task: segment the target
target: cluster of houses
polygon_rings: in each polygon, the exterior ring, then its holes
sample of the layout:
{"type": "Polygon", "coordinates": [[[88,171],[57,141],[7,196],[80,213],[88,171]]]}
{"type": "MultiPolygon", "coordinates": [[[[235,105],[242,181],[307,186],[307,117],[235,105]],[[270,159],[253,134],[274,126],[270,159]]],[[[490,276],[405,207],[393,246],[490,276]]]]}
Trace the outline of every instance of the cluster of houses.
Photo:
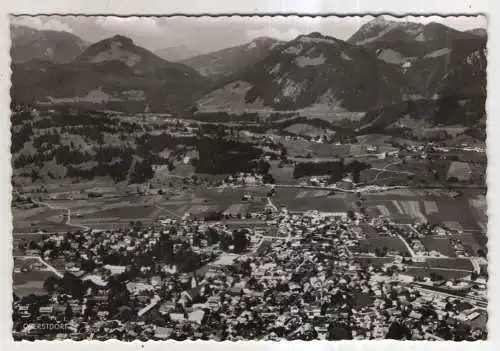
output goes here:
{"type": "MultiPolygon", "coordinates": [[[[206,236],[207,226],[203,221],[171,220],[164,223],[164,229],[133,229],[121,232],[103,232],[95,234],[52,235],[45,239],[54,247],[58,245],[62,256],[69,262],[81,263],[91,258],[97,267],[71,274],[84,283],[78,297],[56,288],[44,297],[16,297],[14,304],[14,335],[18,338],[53,338],[143,340],[175,339],[246,340],[265,339],[269,340],[360,339],[404,338],[411,339],[482,339],[486,337],[485,326],[477,322],[487,313],[477,297],[454,295],[430,285],[421,284],[404,272],[404,265],[396,259],[384,265],[367,264],[357,255],[356,247],[366,236],[359,225],[384,225],[366,222],[361,216],[350,218],[344,214],[331,214],[312,211],[302,214],[291,214],[284,210],[274,213],[279,235],[271,237],[248,231],[253,236],[246,251],[238,253],[224,252],[206,236]],[[196,254],[208,258],[205,264],[188,273],[179,273],[174,264],[162,264],[159,259],[146,260],[138,267],[132,264],[134,254],[120,264],[111,264],[103,258],[111,251],[124,256],[131,252],[151,253],[165,231],[181,241],[174,244],[174,251],[196,248],[196,254]],[[31,327],[42,323],[65,326],[56,330],[31,327]],[[401,332],[395,334],[396,324],[401,332]]],[[[230,233],[224,225],[210,227],[212,231],[230,233]]],[[[40,251],[42,258],[51,261],[51,252],[40,251]]]]}

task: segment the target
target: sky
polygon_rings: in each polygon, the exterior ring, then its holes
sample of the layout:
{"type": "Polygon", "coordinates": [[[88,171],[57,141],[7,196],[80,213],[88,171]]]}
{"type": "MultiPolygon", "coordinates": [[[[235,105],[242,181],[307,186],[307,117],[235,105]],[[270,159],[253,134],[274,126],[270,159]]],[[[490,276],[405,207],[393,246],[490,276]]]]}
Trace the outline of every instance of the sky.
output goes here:
{"type": "MultiPolygon", "coordinates": [[[[370,16],[330,17],[265,16],[242,17],[238,16],[212,17],[187,17],[183,16],[169,17],[134,17],[92,16],[21,16],[11,18],[12,23],[29,26],[38,29],[46,29],[70,32],[89,42],[95,42],[118,34],[130,37],[136,44],[153,51],[164,48],[175,46],[184,45],[201,53],[209,52],[228,47],[244,44],[258,37],[266,36],[282,40],[290,40],[301,34],[317,32],[344,40],[348,39],[360,27],[374,18],[370,16]]],[[[486,28],[486,18],[481,16],[439,17],[438,16],[397,18],[384,16],[388,19],[401,21],[406,20],[424,23],[433,22],[439,22],[459,30],[467,30],[475,28],[486,28]]]]}

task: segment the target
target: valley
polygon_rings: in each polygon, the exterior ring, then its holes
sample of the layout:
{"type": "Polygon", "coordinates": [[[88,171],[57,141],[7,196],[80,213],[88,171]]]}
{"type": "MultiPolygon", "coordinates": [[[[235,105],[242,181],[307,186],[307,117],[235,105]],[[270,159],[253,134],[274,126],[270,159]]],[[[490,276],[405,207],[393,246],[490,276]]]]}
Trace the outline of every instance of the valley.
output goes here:
{"type": "Polygon", "coordinates": [[[13,271],[13,334],[16,340],[52,339],[187,340],[332,340],[347,339],[484,340],[487,336],[488,236],[486,122],[486,34],[480,30],[460,30],[438,23],[393,21],[382,16],[362,24],[346,41],[314,30],[287,40],[247,35],[244,43],[208,53],[181,43],[148,49],[140,39],[117,34],[91,43],[72,33],[38,30],[12,24],[11,130],[13,271]],[[44,322],[65,322],[67,329],[48,331],[25,327],[44,322]]]}

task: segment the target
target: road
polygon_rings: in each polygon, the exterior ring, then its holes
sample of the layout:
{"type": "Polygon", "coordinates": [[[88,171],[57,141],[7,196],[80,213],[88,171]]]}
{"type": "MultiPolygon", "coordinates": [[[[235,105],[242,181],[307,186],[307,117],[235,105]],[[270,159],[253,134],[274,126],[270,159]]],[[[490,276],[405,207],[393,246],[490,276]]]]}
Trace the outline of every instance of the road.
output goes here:
{"type": "Polygon", "coordinates": [[[63,276],[63,274],[54,267],[47,262],[43,260],[40,256],[13,256],[14,258],[31,259],[35,259],[37,260],[44,265],[45,265],[48,270],[53,272],[57,277],[62,278],[63,276]]]}
{"type": "Polygon", "coordinates": [[[408,250],[412,258],[416,258],[419,257],[414,251],[412,248],[404,238],[399,234],[396,235],[399,237],[399,238],[404,244],[408,250]]]}
{"type": "Polygon", "coordinates": [[[137,315],[140,317],[149,311],[161,301],[161,298],[157,295],[155,295],[150,303],[146,306],[140,310],[138,311],[137,315]]]}
{"type": "Polygon", "coordinates": [[[428,293],[439,295],[446,297],[451,297],[462,301],[467,302],[482,310],[487,310],[487,302],[479,299],[468,297],[461,296],[450,293],[441,292],[430,289],[424,287],[412,285],[415,289],[423,292],[428,293]]]}
{"type": "Polygon", "coordinates": [[[154,204],[155,208],[160,209],[174,216],[174,217],[181,218],[182,216],[164,207],[157,204],[154,204]]]}
{"type": "MultiPolygon", "coordinates": [[[[407,171],[388,170],[387,170],[388,169],[383,168],[371,168],[369,169],[379,171],[383,172],[392,173],[404,174],[411,175],[415,175],[415,173],[407,171]]],[[[390,163],[388,166],[391,165],[390,163]]]]}
{"type": "Polygon", "coordinates": [[[477,257],[471,257],[470,260],[474,268],[474,270],[476,274],[480,274],[481,270],[479,262],[477,257]]]}
{"type": "MultiPolygon", "coordinates": [[[[480,265],[478,261],[480,258],[476,256],[471,256],[467,258],[469,258],[474,268],[474,270],[478,275],[480,272],[480,265]]],[[[414,258],[421,258],[425,259],[430,257],[427,256],[422,256],[416,255],[414,251],[411,248],[406,241],[402,236],[398,234],[400,238],[405,244],[414,258]]],[[[415,229],[411,224],[400,224],[390,221],[390,224],[396,226],[406,226],[409,228],[420,237],[422,234],[415,229]]],[[[441,258],[446,258],[453,259],[456,257],[438,257],[441,258]]]]}
{"type": "Polygon", "coordinates": [[[267,202],[269,206],[273,208],[274,211],[279,211],[278,209],[271,200],[269,196],[267,198],[267,202]]]}
{"type": "Polygon", "coordinates": [[[373,183],[375,183],[378,179],[378,178],[382,173],[389,172],[395,173],[414,174],[410,172],[403,172],[391,170],[387,170],[388,167],[395,165],[401,164],[401,161],[399,160],[394,162],[393,162],[386,165],[381,169],[375,168],[371,168],[371,169],[379,171],[374,178],[372,182],[373,183]]]}
{"type": "Polygon", "coordinates": [[[71,222],[71,209],[67,207],[57,206],[55,206],[49,203],[36,200],[28,197],[20,193],[15,189],[13,189],[13,193],[14,192],[26,200],[31,201],[37,205],[41,206],[46,207],[53,210],[58,210],[65,211],[66,213],[66,220],[65,224],[69,226],[85,230],[92,230],[91,228],[80,224],[76,224],[71,222]]]}

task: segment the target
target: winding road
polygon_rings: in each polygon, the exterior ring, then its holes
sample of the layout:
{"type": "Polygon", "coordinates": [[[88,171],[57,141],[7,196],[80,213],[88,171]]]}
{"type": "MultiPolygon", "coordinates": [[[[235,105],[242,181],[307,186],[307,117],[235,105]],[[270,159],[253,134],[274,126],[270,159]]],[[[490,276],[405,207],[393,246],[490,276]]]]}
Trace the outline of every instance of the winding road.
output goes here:
{"type": "Polygon", "coordinates": [[[377,168],[370,168],[373,170],[380,171],[376,175],[372,182],[373,183],[375,183],[378,179],[378,178],[382,173],[386,173],[386,172],[402,174],[414,175],[414,173],[404,171],[388,170],[387,168],[391,166],[401,164],[401,160],[400,162],[399,160],[388,164],[382,168],[381,169],[377,168]]]}
{"type": "Polygon", "coordinates": [[[58,278],[62,278],[63,276],[63,274],[54,267],[47,262],[43,260],[40,256],[13,256],[14,258],[31,259],[35,259],[37,260],[44,265],[45,265],[48,270],[53,272],[58,278]]]}
{"type": "Polygon", "coordinates": [[[14,192],[24,199],[32,202],[40,206],[46,207],[50,209],[55,210],[65,211],[66,213],[66,220],[65,224],[69,226],[85,230],[92,230],[92,228],[80,224],[76,224],[71,222],[71,209],[66,207],[56,206],[53,205],[49,203],[36,200],[26,196],[26,195],[21,194],[17,189],[13,189],[13,193],[14,192]]]}

